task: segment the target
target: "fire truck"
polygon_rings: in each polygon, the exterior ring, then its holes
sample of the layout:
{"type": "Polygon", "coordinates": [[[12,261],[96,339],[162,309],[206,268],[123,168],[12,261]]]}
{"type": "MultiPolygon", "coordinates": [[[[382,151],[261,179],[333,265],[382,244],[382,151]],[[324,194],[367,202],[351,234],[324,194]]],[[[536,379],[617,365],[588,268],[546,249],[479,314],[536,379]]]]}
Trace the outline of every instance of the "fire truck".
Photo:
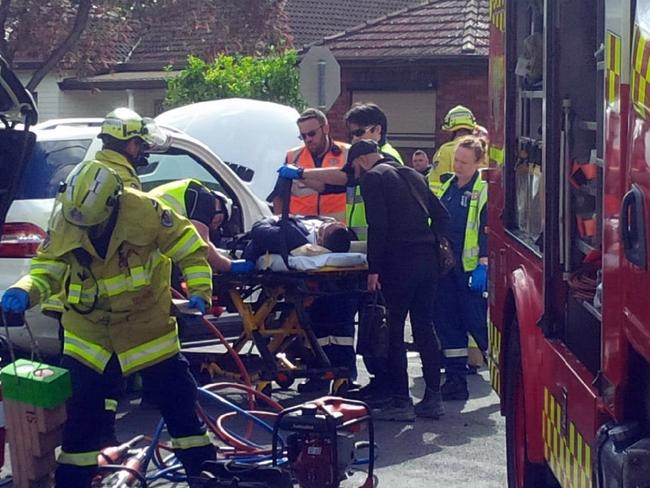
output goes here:
{"type": "Polygon", "coordinates": [[[483,175],[489,184],[490,340],[490,377],[506,419],[508,488],[562,487],[567,488],[650,487],[650,271],[648,267],[650,231],[650,0],[490,0],[490,165],[483,175]]]}

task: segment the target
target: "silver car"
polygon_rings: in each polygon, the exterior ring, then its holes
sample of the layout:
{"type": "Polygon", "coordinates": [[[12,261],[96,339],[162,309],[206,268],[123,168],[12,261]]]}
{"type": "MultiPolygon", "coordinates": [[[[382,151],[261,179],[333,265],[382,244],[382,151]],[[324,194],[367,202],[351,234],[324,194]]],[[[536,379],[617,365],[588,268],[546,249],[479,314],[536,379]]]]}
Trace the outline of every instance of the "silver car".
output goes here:
{"type": "MultiPolygon", "coordinates": [[[[101,142],[98,138],[99,126],[81,126],[75,123],[68,125],[63,120],[45,129],[34,129],[37,141],[31,158],[27,164],[14,201],[9,210],[0,241],[0,295],[21,276],[29,271],[30,259],[45,236],[48,222],[59,183],[77,163],[92,158],[101,147],[101,142]]],[[[142,169],[140,176],[145,191],[170,181],[186,178],[196,178],[211,188],[227,194],[233,201],[233,215],[221,237],[228,238],[249,230],[254,222],[271,214],[268,205],[253,194],[248,183],[241,180],[229,166],[205,145],[177,129],[163,127],[167,142],[150,150],[149,164],[142,169]]],[[[36,337],[41,353],[48,357],[58,354],[60,347],[57,321],[41,313],[39,307],[34,307],[26,313],[26,320],[36,337]]],[[[9,332],[11,343],[18,349],[28,352],[31,348],[30,338],[26,327],[12,327],[9,332]]],[[[3,329],[0,336],[6,335],[3,329]]]]}

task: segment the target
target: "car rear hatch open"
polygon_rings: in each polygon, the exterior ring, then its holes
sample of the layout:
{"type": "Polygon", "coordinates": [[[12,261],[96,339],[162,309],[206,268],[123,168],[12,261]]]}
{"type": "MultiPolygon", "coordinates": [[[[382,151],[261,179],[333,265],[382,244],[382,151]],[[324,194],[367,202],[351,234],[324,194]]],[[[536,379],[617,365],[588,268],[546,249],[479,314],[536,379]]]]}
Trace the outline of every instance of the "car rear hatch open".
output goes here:
{"type": "Polygon", "coordinates": [[[38,114],[34,100],[4,60],[0,56],[0,200],[0,229],[2,229],[6,215],[13,198],[26,163],[29,159],[35,140],[35,135],[29,131],[29,127],[37,122],[38,114]]]}

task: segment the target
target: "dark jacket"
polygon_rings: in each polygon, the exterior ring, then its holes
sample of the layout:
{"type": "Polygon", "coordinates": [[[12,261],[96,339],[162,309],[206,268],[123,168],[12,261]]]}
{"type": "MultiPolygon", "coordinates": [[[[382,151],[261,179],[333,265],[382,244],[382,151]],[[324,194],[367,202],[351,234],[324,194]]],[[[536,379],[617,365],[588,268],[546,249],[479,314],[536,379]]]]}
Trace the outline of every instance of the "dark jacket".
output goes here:
{"type": "Polygon", "coordinates": [[[366,217],[368,224],[368,260],[370,273],[381,273],[388,263],[392,263],[420,258],[431,259],[437,256],[437,235],[446,235],[449,216],[445,208],[430,190],[426,179],[416,171],[386,159],[382,159],[360,179],[361,193],[365,203],[366,217]],[[412,194],[411,187],[418,193],[423,203],[427,204],[428,215],[412,194]],[[436,235],[432,230],[434,226],[436,235]],[[429,221],[431,215],[431,227],[429,221]]]}
{"type": "Polygon", "coordinates": [[[255,261],[259,257],[266,253],[286,255],[296,248],[308,243],[308,239],[309,231],[298,219],[292,218],[281,220],[272,217],[266,218],[254,223],[250,232],[250,240],[243,253],[243,258],[249,260],[255,261]]]}

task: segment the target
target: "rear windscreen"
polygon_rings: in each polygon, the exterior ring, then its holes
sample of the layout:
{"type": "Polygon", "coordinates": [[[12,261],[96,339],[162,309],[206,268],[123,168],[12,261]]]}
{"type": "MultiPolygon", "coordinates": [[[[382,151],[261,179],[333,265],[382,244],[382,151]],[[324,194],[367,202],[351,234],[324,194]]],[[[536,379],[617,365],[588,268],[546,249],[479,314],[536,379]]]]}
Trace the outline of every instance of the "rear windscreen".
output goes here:
{"type": "Polygon", "coordinates": [[[28,162],[16,195],[16,199],[34,199],[53,198],[56,194],[59,182],[63,181],[76,164],[84,160],[92,139],[37,142],[32,153],[32,157],[28,162]]]}

